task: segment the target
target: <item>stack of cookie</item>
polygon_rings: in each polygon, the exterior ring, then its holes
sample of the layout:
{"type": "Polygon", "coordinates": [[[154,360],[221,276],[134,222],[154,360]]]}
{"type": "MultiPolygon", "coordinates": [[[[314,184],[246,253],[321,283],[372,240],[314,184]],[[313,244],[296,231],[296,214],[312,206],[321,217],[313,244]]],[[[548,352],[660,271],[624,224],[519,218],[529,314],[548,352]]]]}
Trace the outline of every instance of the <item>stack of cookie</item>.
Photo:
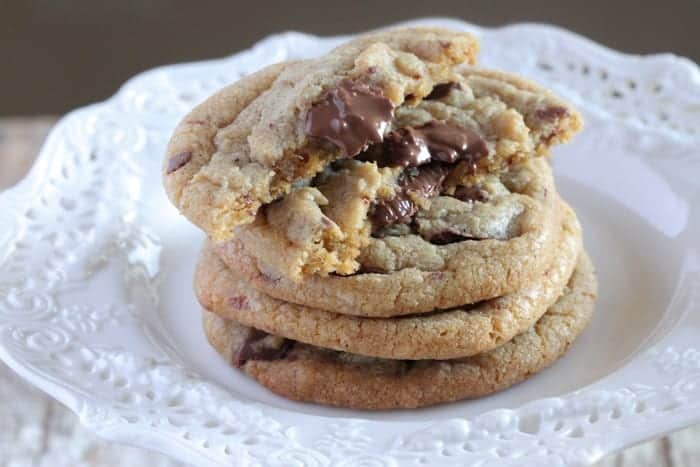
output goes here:
{"type": "Polygon", "coordinates": [[[474,66],[478,45],[470,34],[434,29],[403,29],[360,37],[317,59],[276,64],[225,88],[194,109],[177,128],[170,143],[164,167],[165,187],[172,202],[208,235],[195,275],[195,289],[202,308],[207,339],[224,358],[271,390],[290,399],[363,409],[408,408],[480,396],[508,387],[547,367],[566,351],[590,319],[597,291],[592,265],[582,247],[581,230],[574,211],[558,196],[546,155],[552,145],[566,142],[583,124],[575,109],[548,91],[515,76],[474,66]]]}

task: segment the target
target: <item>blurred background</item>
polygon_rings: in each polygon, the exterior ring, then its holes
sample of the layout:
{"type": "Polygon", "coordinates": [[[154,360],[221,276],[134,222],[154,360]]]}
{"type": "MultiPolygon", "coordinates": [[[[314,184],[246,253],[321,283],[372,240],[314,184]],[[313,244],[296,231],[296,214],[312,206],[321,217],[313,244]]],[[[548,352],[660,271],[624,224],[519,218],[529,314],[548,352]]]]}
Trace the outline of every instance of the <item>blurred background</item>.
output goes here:
{"type": "Polygon", "coordinates": [[[700,62],[700,0],[654,2],[637,0],[544,1],[432,0],[334,1],[328,0],[272,2],[261,0],[248,1],[102,0],[0,0],[0,115],[62,114],[75,107],[106,98],[133,74],[156,65],[224,56],[247,47],[266,35],[284,30],[299,30],[325,35],[355,32],[421,16],[450,16],[489,26],[526,21],[555,23],[616,49],[638,54],[672,52],[700,62]]]}

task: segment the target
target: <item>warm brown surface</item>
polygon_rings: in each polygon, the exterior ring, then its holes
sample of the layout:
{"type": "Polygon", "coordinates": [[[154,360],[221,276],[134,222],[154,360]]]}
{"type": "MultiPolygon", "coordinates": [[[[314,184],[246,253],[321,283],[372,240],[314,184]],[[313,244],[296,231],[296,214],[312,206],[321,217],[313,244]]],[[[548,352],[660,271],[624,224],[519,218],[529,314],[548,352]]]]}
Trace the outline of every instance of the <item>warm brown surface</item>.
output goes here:
{"type": "Polygon", "coordinates": [[[463,357],[480,353],[498,347],[531,327],[560,296],[573,270],[581,249],[581,232],[573,211],[569,209],[562,227],[561,239],[554,247],[559,258],[529,287],[511,294],[477,304],[429,314],[419,314],[397,318],[377,319],[344,315],[329,311],[301,306],[275,299],[257,291],[223,263],[210,245],[204,246],[195,275],[195,289],[201,305],[206,309],[225,318],[281,336],[314,345],[363,355],[393,359],[446,359],[463,357]]]}
{"type": "MultiPolygon", "coordinates": [[[[552,364],[567,351],[589,322],[597,296],[597,282],[592,264],[586,253],[582,252],[577,265],[559,299],[531,328],[498,347],[471,357],[446,360],[426,360],[412,361],[370,358],[347,352],[334,352],[324,348],[297,342],[292,345],[285,358],[251,359],[242,363],[242,370],[273,392],[293,400],[350,408],[376,410],[403,408],[409,409],[465,399],[477,398],[505,389],[526,379],[552,364]]],[[[204,331],[211,345],[227,360],[232,361],[232,354],[238,359],[247,342],[245,327],[205,310],[204,315],[204,331]]]]}
{"type": "MultiPolygon", "coordinates": [[[[126,465],[133,466],[176,467],[182,465],[170,461],[163,456],[138,449],[102,442],[80,426],[76,417],[59,404],[38,391],[30,388],[0,362],[0,423],[4,430],[0,435],[0,466],[50,465],[54,467],[65,467],[79,465],[113,467],[126,465]]],[[[673,434],[668,437],[657,439],[608,457],[599,463],[597,467],[694,467],[700,457],[700,425],[673,434]]],[[[49,125],[55,120],[51,118],[21,119],[0,119],[0,189],[6,188],[25,173],[46,135],[49,125]]]]}
{"type": "MultiPolygon", "coordinates": [[[[408,94],[420,100],[436,84],[448,80],[457,64],[473,64],[478,48],[475,38],[470,34],[438,29],[415,28],[397,30],[359,37],[318,58],[287,62],[267,67],[224,88],[193,109],[176,128],[166,150],[167,167],[164,176],[164,185],[170,200],[191,221],[217,241],[230,240],[234,228],[253,221],[260,207],[290,192],[294,183],[313,177],[332,161],[343,156],[335,147],[329,149],[319,144],[318,138],[308,138],[299,121],[299,115],[305,115],[322,97],[324,91],[335,88],[343,78],[365,83],[378,93],[375,97],[390,109],[403,103],[408,94]]],[[[367,121],[377,118],[370,109],[365,109],[367,121]]],[[[353,156],[370,142],[362,140],[353,156]]]]}
{"type": "Polygon", "coordinates": [[[93,2],[81,0],[67,1],[38,1],[0,0],[0,57],[4,58],[0,83],[0,115],[63,113],[71,108],[108,97],[128,78],[137,72],[161,64],[223,56],[245,48],[266,35],[285,30],[299,30],[328,35],[362,31],[398,21],[424,16],[450,16],[489,26],[528,21],[554,23],[588,36],[613,48],[632,53],[673,52],[700,61],[700,42],[697,31],[700,3],[696,0],[680,0],[661,2],[630,0],[597,0],[566,2],[550,0],[512,1],[470,0],[446,0],[439,2],[419,0],[389,0],[370,2],[311,0],[302,2],[240,1],[216,2],[191,2],[166,0],[93,2]]]}

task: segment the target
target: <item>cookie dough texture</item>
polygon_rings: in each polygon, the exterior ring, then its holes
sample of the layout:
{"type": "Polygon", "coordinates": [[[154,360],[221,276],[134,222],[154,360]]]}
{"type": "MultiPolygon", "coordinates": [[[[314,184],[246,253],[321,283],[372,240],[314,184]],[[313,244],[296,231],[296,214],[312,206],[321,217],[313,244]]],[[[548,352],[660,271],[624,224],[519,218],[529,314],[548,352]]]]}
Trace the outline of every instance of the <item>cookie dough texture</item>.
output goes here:
{"type": "Polygon", "coordinates": [[[562,204],[559,208],[564,211],[555,248],[557,258],[531,286],[508,295],[469,306],[419,315],[385,319],[366,318],[343,315],[328,311],[301,306],[275,299],[255,290],[219,259],[210,244],[204,246],[195,276],[195,289],[201,305],[224,318],[277,335],[309,344],[355,354],[392,359],[448,359],[468,356],[490,350],[505,343],[532,326],[561,295],[577,262],[581,248],[581,231],[575,216],[569,207],[562,204]]]}
{"type": "Polygon", "coordinates": [[[548,366],[567,350],[590,320],[597,287],[592,265],[582,246],[581,228],[574,212],[558,195],[547,155],[551,146],[568,141],[583,126],[579,112],[551,92],[517,76],[475,66],[478,44],[469,33],[427,28],[408,28],[375,33],[356,38],[315,59],[292,61],[269,66],[219,91],[190,112],[176,128],[168,146],[162,172],[167,195],[180,212],[208,235],[195,274],[194,287],[202,309],[206,337],[224,358],[274,392],[294,400],[361,409],[412,408],[486,395],[518,383],[548,366]]]}
{"type": "MultiPolygon", "coordinates": [[[[508,199],[522,208],[513,221],[517,226],[517,234],[505,240],[497,239],[466,240],[446,245],[436,245],[417,235],[388,236],[371,240],[360,256],[365,272],[348,276],[332,275],[313,275],[297,282],[270,269],[259,257],[249,254],[237,239],[216,244],[217,254],[255,288],[277,299],[345,314],[369,317],[387,317],[426,312],[469,304],[513,293],[533,283],[556,258],[556,241],[560,223],[557,196],[550,167],[546,160],[541,158],[523,162],[501,176],[515,193],[508,199]]],[[[494,217],[499,208],[494,200],[479,208],[485,220],[494,217]]]]}
{"type": "MultiPolygon", "coordinates": [[[[371,220],[368,214],[376,201],[395,195],[398,177],[404,173],[395,167],[378,167],[373,162],[357,162],[340,171],[333,171],[317,185],[307,186],[289,194],[283,199],[259,210],[253,222],[235,227],[234,235],[247,251],[277,273],[293,280],[300,280],[313,274],[350,274],[363,267],[358,257],[365,247],[373,242],[371,220]]],[[[472,135],[483,154],[475,161],[462,161],[440,168],[447,171],[447,178],[441,190],[452,195],[458,187],[469,182],[467,174],[474,170],[495,171],[547,152],[550,146],[568,140],[580,127],[581,120],[575,110],[549,92],[517,77],[474,67],[467,67],[455,73],[452,83],[457,86],[443,96],[420,101],[414,105],[404,105],[396,109],[391,129],[397,131],[407,128],[417,128],[435,121],[453,125],[472,135]]],[[[443,205],[451,201],[456,212],[463,202],[450,196],[442,196],[432,203],[424,197],[420,203],[423,210],[430,209],[431,204],[443,205]]],[[[442,221],[448,225],[453,219],[447,218],[442,221]]]]}
{"type": "MultiPolygon", "coordinates": [[[[365,357],[295,342],[281,359],[266,361],[252,360],[242,363],[242,370],[273,392],[293,400],[360,409],[416,408],[446,402],[483,396],[506,388],[522,381],[549,366],[566,352],[583,330],[591,318],[597,291],[595,275],[589,257],[584,253],[560,298],[533,327],[496,349],[471,357],[449,360],[390,360],[365,357]]],[[[227,361],[233,361],[245,338],[246,327],[205,310],[204,315],[205,334],[212,345],[227,361]]]]}
{"type": "Polygon", "coordinates": [[[168,146],[164,166],[164,182],[169,198],[187,218],[216,240],[230,238],[235,226],[253,221],[260,207],[288,193],[295,182],[313,176],[331,161],[341,156],[339,148],[308,137],[304,131],[303,119],[308,110],[344,79],[357,80],[377,88],[395,106],[401,105],[407,97],[419,99],[428,94],[436,84],[451,80],[456,64],[473,63],[479,47],[471,34],[438,29],[413,28],[368,35],[344,44],[320,58],[272,65],[223,89],[195,108],[177,127],[168,146]]]}
{"type": "MultiPolygon", "coordinates": [[[[164,165],[164,183],[169,197],[182,213],[211,237],[219,241],[232,238],[236,228],[254,222],[262,207],[305,185],[334,160],[357,154],[344,154],[341,147],[321,138],[308,135],[305,119],[311,109],[327,98],[328,93],[347,81],[374,91],[392,107],[392,116],[386,131],[409,125],[419,125],[435,120],[458,125],[483,137],[487,155],[478,163],[492,169],[530,156],[545,153],[550,146],[568,140],[581,126],[580,116],[573,108],[549,92],[517,77],[472,67],[478,50],[477,41],[468,33],[443,30],[414,28],[396,30],[364,36],[349,42],[316,59],[277,64],[242,79],[212,96],[187,115],[176,129],[168,147],[164,165]],[[443,96],[427,98],[443,83],[458,83],[459,87],[443,96]]],[[[291,277],[313,273],[353,273],[359,265],[354,261],[368,236],[365,228],[358,233],[354,222],[348,231],[320,216],[313,238],[324,241],[328,248],[310,253],[309,264],[298,256],[279,271],[291,277]],[[334,249],[354,241],[355,247],[334,249]]],[[[363,190],[362,197],[370,201],[383,194],[370,186],[363,190]]],[[[289,238],[288,245],[304,250],[308,245],[294,243],[300,236],[289,238]]],[[[309,199],[321,207],[328,203],[315,193],[309,199]]],[[[277,234],[282,235],[291,230],[283,228],[277,234]]]]}

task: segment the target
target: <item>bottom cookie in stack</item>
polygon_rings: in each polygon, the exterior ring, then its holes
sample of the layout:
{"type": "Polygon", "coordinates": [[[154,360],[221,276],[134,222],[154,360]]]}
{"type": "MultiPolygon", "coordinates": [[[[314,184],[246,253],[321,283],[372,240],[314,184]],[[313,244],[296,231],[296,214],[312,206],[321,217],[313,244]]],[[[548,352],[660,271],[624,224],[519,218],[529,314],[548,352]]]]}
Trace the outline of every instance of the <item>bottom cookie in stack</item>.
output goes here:
{"type": "Polygon", "coordinates": [[[509,387],[548,367],[567,350],[589,322],[596,298],[597,283],[591,262],[585,252],[581,252],[573,273],[559,298],[532,327],[497,348],[469,357],[445,360],[403,360],[369,357],[303,343],[270,334],[221,317],[204,310],[204,329],[209,342],[225,359],[241,369],[272,391],[289,399],[359,409],[415,408],[440,403],[483,396],[509,387]]]}

